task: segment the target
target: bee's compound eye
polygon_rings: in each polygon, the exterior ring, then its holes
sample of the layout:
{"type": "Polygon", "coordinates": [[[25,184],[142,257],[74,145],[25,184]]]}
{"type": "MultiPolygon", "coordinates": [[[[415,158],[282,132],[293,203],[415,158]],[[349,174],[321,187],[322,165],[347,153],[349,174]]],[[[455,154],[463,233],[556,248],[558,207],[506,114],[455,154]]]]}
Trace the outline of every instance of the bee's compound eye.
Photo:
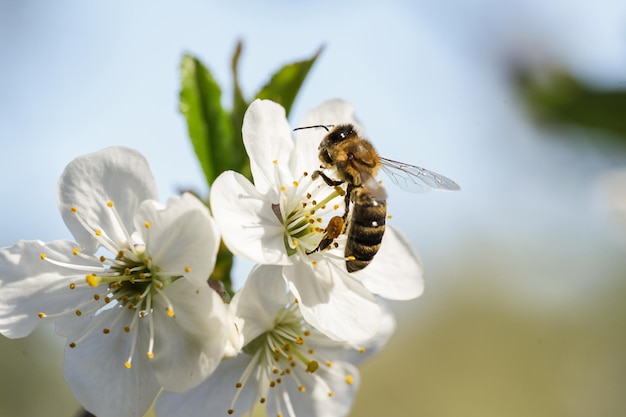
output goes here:
{"type": "Polygon", "coordinates": [[[353,130],[349,127],[339,127],[330,133],[327,138],[329,142],[333,144],[341,142],[347,139],[350,135],[354,134],[353,130]]]}

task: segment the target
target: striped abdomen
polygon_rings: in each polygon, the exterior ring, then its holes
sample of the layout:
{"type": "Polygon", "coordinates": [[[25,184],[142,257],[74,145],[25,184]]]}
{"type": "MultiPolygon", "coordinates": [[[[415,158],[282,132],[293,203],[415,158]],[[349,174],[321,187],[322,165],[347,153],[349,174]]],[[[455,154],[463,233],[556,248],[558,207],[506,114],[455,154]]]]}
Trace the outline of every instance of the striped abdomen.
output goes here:
{"type": "Polygon", "coordinates": [[[371,261],[379,250],[385,229],[386,211],[386,201],[383,199],[377,199],[371,192],[364,188],[360,187],[352,189],[352,196],[353,206],[348,233],[348,237],[344,253],[346,257],[354,257],[354,260],[347,260],[346,265],[348,272],[352,272],[360,270],[366,267],[371,261]]]}

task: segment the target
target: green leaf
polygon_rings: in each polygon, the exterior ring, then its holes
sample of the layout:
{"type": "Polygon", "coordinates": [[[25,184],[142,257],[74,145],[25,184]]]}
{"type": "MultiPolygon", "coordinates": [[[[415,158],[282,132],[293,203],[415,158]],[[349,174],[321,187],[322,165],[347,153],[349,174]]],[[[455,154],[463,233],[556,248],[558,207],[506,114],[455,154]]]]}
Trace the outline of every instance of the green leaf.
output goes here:
{"type": "Polygon", "coordinates": [[[324,48],[322,46],[310,59],[296,62],[287,65],[283,67],[275,73],[267,84],[257,93],[256,98],[269,99],[281,104],[285,109],[288,116],[297,94],[303,83],[309,71],[324,48]]]}
{"type": "Polygon", "coordinates": [[[622,144],[626,139],[626,119],[624,115],[626,107],[626,89],[602,89],[587,83],[564,71],[554,71],[549,74],[548,81],[539,82],[523,73],[515,74],[518,88],[534,116],[542,123],[554,126],[563,126],[574,125],[595,130],[600,130],[611,133],[619,137],[622,144]]]}
{"type": "Polygon", "coordinates": [[[239,59],[242,53],[243,45],[241,41],[238,41],[231,63],[231,68],[233,76],[233,109],[230,116],[233,134],[234,145],[237,149],[236,150],[234,164],[236,167],[235,169],[251,181],[252,177],[250,168],[249,159],[243,144],[242,131],[243,118],[249,104],[245,99],[239,81],[238,71],[239,59]]]}
{"type": "Polygon", "coordinates": [[[208,183],[210,185],[221,172],[233,168],[233,158],[236,151],[229,116],[221,104],[221,89],[207,68],[197,59],[189,55],[184,55],[181,64],[181,71],[182,85],[180,95],[180,111],[186,119],[190,138],[208,183]]]}

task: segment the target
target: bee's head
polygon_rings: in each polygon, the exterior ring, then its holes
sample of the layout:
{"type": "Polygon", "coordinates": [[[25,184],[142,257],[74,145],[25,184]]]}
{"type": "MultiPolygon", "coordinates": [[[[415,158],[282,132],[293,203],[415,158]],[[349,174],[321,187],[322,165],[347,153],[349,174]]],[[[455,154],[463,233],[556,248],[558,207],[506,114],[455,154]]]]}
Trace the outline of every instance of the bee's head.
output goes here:
{"type": "Polygon", "coordinates": [[[357,136],[353,125],[349,124],[345,124],[343,125],[338,125],[331,130],[323,140],[321,146],[330,146],[341,142],[351,137],[357,136]]]}

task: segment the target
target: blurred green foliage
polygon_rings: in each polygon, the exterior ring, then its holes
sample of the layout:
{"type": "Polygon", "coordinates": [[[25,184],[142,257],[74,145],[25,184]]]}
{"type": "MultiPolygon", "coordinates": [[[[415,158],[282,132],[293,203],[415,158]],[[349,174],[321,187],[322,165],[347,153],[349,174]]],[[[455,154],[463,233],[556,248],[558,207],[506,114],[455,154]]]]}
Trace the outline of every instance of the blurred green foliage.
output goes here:
{"type": "MultiPolygon", "coordinates": [[[[596,129],[613,135],[614,141],[622,146],[626,144],[626,89],[612,88],[600,88],[574,76],[565,70],[554,69],[540,77],[525,70],[518,70],[514,72],[516,86],[528,109],[538,122],[551,126],[576,126],[591,129],[596,129]]],[[[590,140],[598,141],[598,135],[589,136],[590,140]]]]}

